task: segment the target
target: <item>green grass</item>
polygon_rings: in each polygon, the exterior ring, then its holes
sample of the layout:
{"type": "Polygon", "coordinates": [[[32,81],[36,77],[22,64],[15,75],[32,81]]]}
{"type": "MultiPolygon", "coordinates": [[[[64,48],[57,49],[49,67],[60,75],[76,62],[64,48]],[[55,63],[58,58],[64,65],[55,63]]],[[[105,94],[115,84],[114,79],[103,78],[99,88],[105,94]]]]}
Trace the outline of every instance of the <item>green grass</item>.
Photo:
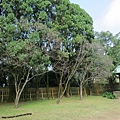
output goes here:
{"type": "Polygon", "coordinates": [[[64,98],[61,100],[60,104],[56,104],[56,99],[52,100],[43,100],[26,102],[22,102],[19,104],[19,108],[15,109],[14,108],[14,103],[8,104],[10,103],[0,103],[0,118],[1,120],[3,119],[2,116],[7,116],[20,114],[32,112],[32,115],[27,116],[23,116],[15,118],[8,118],[11,120],[114,120],[113,118],[115,118],[115,120],[118,120],[120,119],[120,112],[119,114],[120,108],[120,101],[119,99],[115,99],[113,100],[104,98],[100,96],[91,96],[87,97],[83,97],[83,99],[81,102],[78,97],[64,98]]]}

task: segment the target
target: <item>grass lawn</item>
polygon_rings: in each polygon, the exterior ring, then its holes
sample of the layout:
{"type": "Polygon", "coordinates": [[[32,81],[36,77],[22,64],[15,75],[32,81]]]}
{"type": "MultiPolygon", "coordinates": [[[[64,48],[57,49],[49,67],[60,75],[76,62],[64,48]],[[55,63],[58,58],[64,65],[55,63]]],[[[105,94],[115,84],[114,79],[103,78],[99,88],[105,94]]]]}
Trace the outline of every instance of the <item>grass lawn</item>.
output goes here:
{"type": "Polygon", "coordinates": [[[9,116],[14,115],[27,113],[32,112],[32,115],[24,116],[13,118],[7,118],[10,120],[120,120],[120,99],[115,99],[113,100],[101,97],[102,96],[91,96],[87,97],[83,97],[83,99],[81,102],[78,97],[64,98],[62,99],[60,105],[56,104],[56,99],[52,100],[43,100],[26,102],[22,102],[19,104],[19,108],[15,109],[14,108],[14,103],[0,103],[0,120],[5,120],[1,117],[4,116],[9,116]]]}

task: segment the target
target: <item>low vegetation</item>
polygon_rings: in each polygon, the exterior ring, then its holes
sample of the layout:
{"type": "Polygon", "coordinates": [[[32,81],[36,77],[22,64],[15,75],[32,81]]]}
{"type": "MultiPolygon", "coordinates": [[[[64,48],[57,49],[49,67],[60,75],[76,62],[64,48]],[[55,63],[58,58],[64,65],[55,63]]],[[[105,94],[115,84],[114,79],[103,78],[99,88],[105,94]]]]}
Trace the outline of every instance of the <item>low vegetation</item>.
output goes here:
{"type": "Polygon", "coordinates": [[[105,92],[105,94],[104,92],[102,96],[109,99],[117,99],[117,96],[116,95],[111,93],[112,92],[105,92]]]}
{"type": "Polygon", "coordinates": [[[0,104],[0,107],[2,111],[0,113],[0,119],[2,119],[2,116],[10,116],[15,115],[28,113],[32,113],[32,115],[25,116],[21,116],[13,119],[20,120],[24,120],[22,119],[29,120],[104,120],[116,120],[120,119],[120,115],[119,113],[120,109],[119,105],[120,101],[119,99],[113,99],[115,100],[110,99],[106,99],[101,96],[89,96],[87,97],[83,97],[85,98],[81,101],[80,102],[79,97],[65,98],[62,99],[60,104],[59,105],[54,102],[56,102],[55,98],[54,100],[43,100],[28,102],[21,102],[19,107],[18,109],[14,109],[13,106],[14,103],[8,104],[4,103],[0,104]]]}

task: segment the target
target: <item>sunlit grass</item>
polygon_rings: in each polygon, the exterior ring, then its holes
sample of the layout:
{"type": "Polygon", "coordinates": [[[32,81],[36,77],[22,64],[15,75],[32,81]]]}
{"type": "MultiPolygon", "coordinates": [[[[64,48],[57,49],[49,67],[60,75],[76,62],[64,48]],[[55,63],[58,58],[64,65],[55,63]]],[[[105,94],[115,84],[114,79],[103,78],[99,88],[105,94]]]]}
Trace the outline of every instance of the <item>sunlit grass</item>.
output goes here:
{"type": "MultiPolygon", "coordinates": [[[[33,114],[28,116],[23,116],[12,119],[12,120],[16,119],[14,120],[113,120],[115,119],[110,119],[109,117],[114,114],[115,115],[116,113],[116,117],[120,118],[120,114],[118,114],[120,110],[120,100],[118,99],[113,100],[104,98],[100,96],[91,96],[87,97],[84,97],[82,101],[80,101],[78,97],[64,98],[61,100],[60,104],[56,104],[56,99],[52,100],[41,100],[35,101],[23,102],[19,104],[19,108],[15,109],[14,108],[14,103],[11,104],[5,103],[0,104],[0,120],[2,116],[7,116],[20,114],[27,113],[31,112],[33,114]]],[[[11,120],[11,118],[9,119],[11,120]]]]}

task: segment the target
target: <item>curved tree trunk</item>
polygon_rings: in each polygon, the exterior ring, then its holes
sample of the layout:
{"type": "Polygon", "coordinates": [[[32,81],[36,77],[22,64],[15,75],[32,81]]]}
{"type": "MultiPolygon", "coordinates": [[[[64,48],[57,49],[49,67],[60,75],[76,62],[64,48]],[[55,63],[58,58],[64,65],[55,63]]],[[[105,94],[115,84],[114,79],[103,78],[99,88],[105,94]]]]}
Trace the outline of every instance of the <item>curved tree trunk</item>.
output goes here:
{"type": "Polygon", "coordinates": [[[18,104],[20,99],[20,97],[25,87],[28,82],[28,80],[25,80],[24,84],[23,84],[21,89],[19,85],[18,86],[16,80],[15,82],[15,87],[16,91],[15,104],[15,108],[18,108],[18,104]]]}
{"type": "MultiPolygon", "coordinates": [[[[60,103],[60,100],[62,99],[64,95],[68,85],[68,83],[70,79],[67,80],[66,84],[65,84],[65,87],[64,90],[62,92],[61,95],[59,95],[58,99],[57,99],[57,102],[56,102],[58,104],[60,103]]],[[[60,85],[59,87],[61,86],[61,84],[60,85]]],[[[60,83],[62,83],[60,82],[60,83]]],[[[59,89],[60,90],[60,89],[59,89]]],[[[60,92],[60,91],[59,91],[60,92]]]]}
{"type": "Polygon", "coordinates": [[[65,95],[66,97],[70,97],[71,96],[70,93],[70,80],[66,89],[65,95]]]}

